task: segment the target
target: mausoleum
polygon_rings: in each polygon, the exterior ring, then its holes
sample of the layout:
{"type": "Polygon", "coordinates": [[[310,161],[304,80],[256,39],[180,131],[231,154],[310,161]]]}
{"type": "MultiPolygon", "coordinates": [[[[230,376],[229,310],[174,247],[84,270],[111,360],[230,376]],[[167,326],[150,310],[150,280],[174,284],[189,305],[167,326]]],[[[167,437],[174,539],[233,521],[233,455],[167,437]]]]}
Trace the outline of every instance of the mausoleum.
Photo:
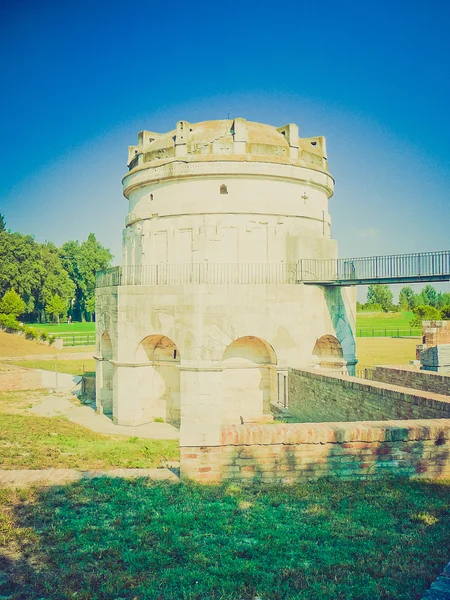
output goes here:
{"type": "Polygon", "coordinates": [[[328,202],[333,194],[334,180],[329,172],[325,137],[301,138],[296,124],[275,127],[238,118],[197,123],[179,121],[174,130],[166,133],[139,132],[137,145],[129,147],[128,172],[123,179],[123,193],[129,204],[123,234],[123,264],[98,276],[96,299],[97,331],[97,407],[120,425],[139,425],[161,417],[177,426],[181,422],[181,444],[189,446],[191,437],[197,445],[213,443],[222,425],[271,420],[271,405],[286,405],[288,368],[341,369],[353,374],[355,362],[355,287],[304,285],[298,271],[301,259],[337,258],[337,243],[332,237],[328,202]]]}

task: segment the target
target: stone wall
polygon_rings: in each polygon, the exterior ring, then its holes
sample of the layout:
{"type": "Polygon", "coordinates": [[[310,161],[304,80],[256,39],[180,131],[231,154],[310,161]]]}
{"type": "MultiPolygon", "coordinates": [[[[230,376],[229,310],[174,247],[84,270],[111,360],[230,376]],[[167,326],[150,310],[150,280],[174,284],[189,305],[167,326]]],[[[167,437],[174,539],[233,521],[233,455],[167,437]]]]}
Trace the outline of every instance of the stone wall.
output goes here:
{"type": "Polygon", "coordinates": [[[92,400],[96,400],[96,380],[95,375],[88,376],[83,374],[82,379],[81,387],[82,395],[92,400]]]}
{"type": "Polygon", "coordinates": [[[221,431],[221,445],[215,446],[181,447],[181,476],[203,482],[215,482],[225,480],[252,480],[287,483],[327,476],[335,476],[346,479],[398,476],[433,478],[450,477],[450,419],[438,421],[420,420],[408,421],[303,424],[283,424],[261,425],[254,424],[225,426],[221,431]]]}
{"type": "Polygon", "coordinates": [[[328,374],[324,371],[289,369],[288,383],[289,387],[289,410],[297,422],[361,421],[403,419],[425,419],[450,418],[450,397],[438,394],[388,384],[340,375],[328,374]]]}
{"type": "Polygon", "coordinates": [[[372,379],[376,381],[391,384],[397,386],[401,386],[430,392],[436,394],[440,394],[450,396],[450,375],[443,375],[429,371],[419,370],[412,368],[406,368],[390,366],[377,366],[372,369],[372,379]]]}

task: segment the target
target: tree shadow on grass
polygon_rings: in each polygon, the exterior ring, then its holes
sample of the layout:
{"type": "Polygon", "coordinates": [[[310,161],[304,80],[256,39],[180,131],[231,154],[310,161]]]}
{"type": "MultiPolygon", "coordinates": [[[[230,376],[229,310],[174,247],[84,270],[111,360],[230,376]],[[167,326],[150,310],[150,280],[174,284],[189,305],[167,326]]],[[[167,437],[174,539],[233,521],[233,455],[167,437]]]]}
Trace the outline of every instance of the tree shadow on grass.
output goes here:
{"type": "Polygon", "coordinates": [[[0,584],[0,594],[12,599],[168,599],[250,600],[258,597],[268,600],[312,599],[335,600],[415,600],[429,584],[438,565],[447,562],[446,549],[450,542],[449,487],[441,484],[417,481],[350,482],[328,479],[286,487],[251,484],[244,486],[232,482],[215,486],[157,483],[143,479],[131,480],[99,478],[65,486],[17,492],[4,490],[4,537],[6,544],[1,554],[6,576],[0,584]]]}

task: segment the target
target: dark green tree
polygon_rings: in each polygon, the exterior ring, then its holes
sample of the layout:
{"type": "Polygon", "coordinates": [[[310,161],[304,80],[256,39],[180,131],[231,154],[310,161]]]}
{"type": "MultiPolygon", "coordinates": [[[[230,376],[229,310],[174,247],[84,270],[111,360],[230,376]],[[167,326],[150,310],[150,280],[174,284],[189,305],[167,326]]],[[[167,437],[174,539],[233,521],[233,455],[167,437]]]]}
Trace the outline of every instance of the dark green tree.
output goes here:
{"type": "Polygon", "coordinates": [[[432,285],[428,284],[422,290],[420,295],[422,299],[422,304],[434,307],[437,307],[438,303],[438,293],[436,289],[432,285]]]}
{"type": "Polygon", "coordinates": [[[65,243],[62,247],[60,252],[64,266],[75,285],[75,304],[71,312],[73,317],[77,319],[85,320],[88,312],[91,319],[93,314],[90,309],[93,305],[92,301],[95,296],[95,272],[107,268],[110,264],[112,259],[112,255],[110,251],[102,246],[96,239],[95,235],[91,233],[86,241],[80,244],[78,241],[70,241],[65,243]]]}
{"type": "Polygon", "coordinates": [[[5,231],[6,231],[6,222],[4,217],[1,213],[0,216],[0,232],[5,231]]]}
{"type": "Polygon", "coordinates": [[[410,322],[411,327],[421,327],[424,320],[441,320],[441,314],[439,310],[434,307],[427,305],[420,305],[413,310],[414,317],[410,322]]]}
{"type": "Polygon", "coordinates": [[[367,295],[367,304],[380,304],[384,312],[391,310],[393,306],[393,294],[388,285],[386,284],[375,284],[373,285],[369,285],[367,295]]]}
{"type": "Polygon", "coordinates": [[[404,286],[400,291],[399,296],[399,300],[398,302],[400,310],[408,311],[414,309],[416,305],[416,295],[413,290],[410,286],[404,286]]]}

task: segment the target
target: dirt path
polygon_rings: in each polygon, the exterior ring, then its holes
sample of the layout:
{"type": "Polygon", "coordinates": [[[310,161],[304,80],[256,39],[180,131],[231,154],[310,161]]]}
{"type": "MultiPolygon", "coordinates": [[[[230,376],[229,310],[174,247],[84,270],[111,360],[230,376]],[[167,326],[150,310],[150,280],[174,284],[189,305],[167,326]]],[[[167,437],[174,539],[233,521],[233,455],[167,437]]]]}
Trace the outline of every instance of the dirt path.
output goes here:
{"type": "Polygon", "coordinates": [[[7,487],[24,487],[36,485],[43,486],[58,485],[62,485],[75,482],[84,479],[91,479],[99,477],[109,477],[130,478],[145,477],[157,481],[168,481],[176,483],[179,482],[179,478],[174,472],[167,468],[153,469],[115,469],[96,471],[80,471],[73,469],[22,470],[0,470],[0,486],[7,487]]]}

